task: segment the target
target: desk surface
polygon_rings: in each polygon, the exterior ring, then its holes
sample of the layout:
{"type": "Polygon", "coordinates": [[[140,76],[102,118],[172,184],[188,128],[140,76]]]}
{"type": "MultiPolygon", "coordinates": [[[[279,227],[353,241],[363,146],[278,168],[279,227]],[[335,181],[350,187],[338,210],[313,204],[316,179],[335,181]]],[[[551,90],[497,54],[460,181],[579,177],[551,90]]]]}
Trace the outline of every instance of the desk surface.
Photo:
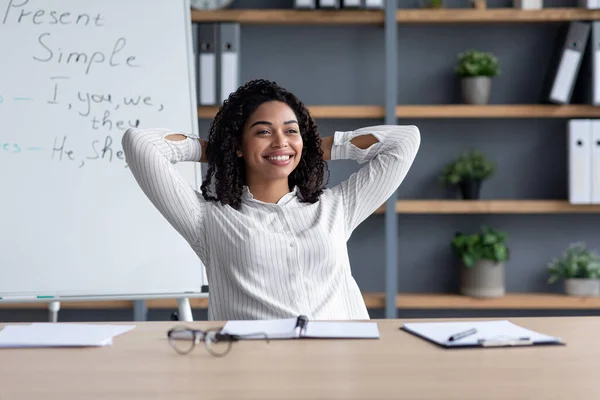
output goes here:
{"type": "MultiPolygon", "coordinates": [[[[530,329],[561,337],[567,346],[540,346],[524,348],[445,350],[398,329],[404,320],[377,320],[381,333],[381,340],[309,340],[247,341],[235,343],[230,353],[224,358],[211,357],[202,346],[197,346],[193,353],[186,355],[176,354],[166,341],[166,332],[174,322],[138,322],[134,330],[115,338],[112,347],[68,349],[0,349],[0,399],[59,399],[63,400],[120,399],[280,399],[318,398],[323,399],[475,399],[479,400],[506,399],[600,399],[600,318],[592,317],[509,318],[514,322],[530,329]]],[[[218,323],[199,321],[188,325],[205,328],[218,323]]]]}

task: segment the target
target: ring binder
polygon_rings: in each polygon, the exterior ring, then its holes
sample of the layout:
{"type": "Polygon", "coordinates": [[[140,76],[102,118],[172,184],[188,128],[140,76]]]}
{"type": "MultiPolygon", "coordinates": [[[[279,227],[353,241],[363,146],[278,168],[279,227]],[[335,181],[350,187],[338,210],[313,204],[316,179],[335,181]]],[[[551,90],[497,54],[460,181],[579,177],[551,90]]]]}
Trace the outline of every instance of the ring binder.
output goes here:
{"type": "Polygon", "coordinates": [[[379,339],[379,331],[377,322],[367,321],[368,322],[356,321],[334,321],[310,320],[308,316],[304,315],[300,315],[292,318],[261,320],[239,320],[227,321],[221,332],[233,335],[244,336],[244,339],[253,339],[247,335],[254,332],[263,332],[270,340],[281,339],[314,339],[318,338],[323,339],[379,339]]]}
{"type": "Polygon", "coordinates": [[[308,323],[308,317],[304,315],[301,315],[297,317],[297,318],[295,330],[296,330],[298,337],[303,337],[301,336],[305,333],[306,327],[308,323]]]}

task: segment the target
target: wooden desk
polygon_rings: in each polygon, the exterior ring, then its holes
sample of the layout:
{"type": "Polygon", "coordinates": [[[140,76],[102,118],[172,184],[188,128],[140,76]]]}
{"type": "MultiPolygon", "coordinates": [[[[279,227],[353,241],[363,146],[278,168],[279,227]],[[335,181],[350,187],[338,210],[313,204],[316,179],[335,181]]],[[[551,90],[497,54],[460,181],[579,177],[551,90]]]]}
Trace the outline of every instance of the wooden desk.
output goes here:
{"type": "MultiPolygon", "coordinates": [[[[174,322],[141,322],[134,330],[116,338],[112,347],[73,349],[0,349],[0,400],[29,399],[89,400],[94,399],[249,399],[445,399],[476,400],[511,399],[600,399],[600,317],[562,317],[558,318],[510,318],[514,322],[543,333],[563,337],[568,346],[557,346],[522,348],[444,350],[399,330],[402,320],[379,320],[381,340],[322,340],[248,341],[235,343],[230,353],[224,358],[213,358],[199,345],[192,354],[181,356],[174,352],[166,340],[166,331],[174,322]]],[[[197,327],[214,326],[210,321],[190,323],[197,327]]]]}

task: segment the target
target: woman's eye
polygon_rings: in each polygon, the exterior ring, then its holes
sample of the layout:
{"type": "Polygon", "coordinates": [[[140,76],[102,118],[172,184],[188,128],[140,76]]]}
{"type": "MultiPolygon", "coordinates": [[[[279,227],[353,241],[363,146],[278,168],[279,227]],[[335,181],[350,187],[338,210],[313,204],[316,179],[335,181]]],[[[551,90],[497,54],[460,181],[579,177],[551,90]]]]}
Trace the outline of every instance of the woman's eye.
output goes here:
{"type": "Polygon", "coordinates": [[[262,131],[258,131],[257,134],[261,135],[270,133],[266,130],[260,130],[262,131]]]}
{"type": "Polygon", "coordinates": [[[287,133],[297,133],[297,131],[293,129],[291,129],[287,131],[289,132],[287,133]]]}

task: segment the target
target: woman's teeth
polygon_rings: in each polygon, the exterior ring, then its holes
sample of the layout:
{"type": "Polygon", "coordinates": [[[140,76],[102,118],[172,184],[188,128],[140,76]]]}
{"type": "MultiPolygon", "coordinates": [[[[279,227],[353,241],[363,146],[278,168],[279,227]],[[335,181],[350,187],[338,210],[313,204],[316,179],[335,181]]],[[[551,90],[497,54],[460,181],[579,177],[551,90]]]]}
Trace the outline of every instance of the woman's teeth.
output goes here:
{"type": "Polygon", "coordinates": [[[284,156],[276,156],[266,157],[270,160],[275,161],[284,161],[288,160],[291,156],[290,155],[286,155],[284,156]]]}

